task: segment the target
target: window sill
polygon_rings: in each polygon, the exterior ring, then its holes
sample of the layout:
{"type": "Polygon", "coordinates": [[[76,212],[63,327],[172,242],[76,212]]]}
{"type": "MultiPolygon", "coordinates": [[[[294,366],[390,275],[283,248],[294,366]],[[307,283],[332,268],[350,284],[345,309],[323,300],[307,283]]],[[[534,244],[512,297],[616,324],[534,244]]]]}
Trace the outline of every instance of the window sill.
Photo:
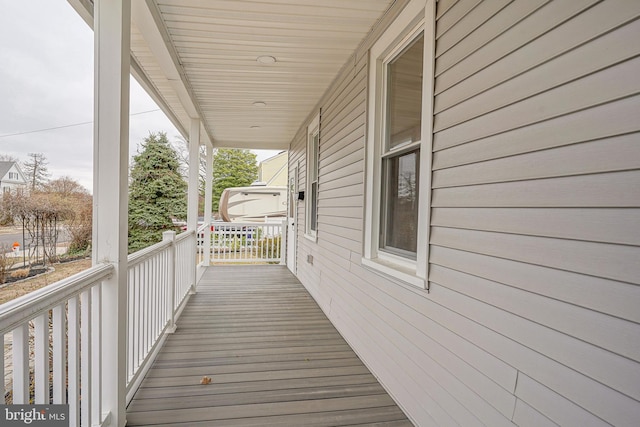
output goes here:
{"type": "Polygon", "coordinates": [[[317,235],[312,235],[305,233],[304,234],[304,238],[315,243],[317,243],[317,235]]]}
{"type": "Polygon", "coordinates": [[[427,289],[425,279],[417,276],[415,269],[409,268],[405,266],[397,264],[385,259],[378,258],[374,259],[362,258],[361,262],[363,266],[376,273],[381,274],[392,280],[397,281],[422,289],[427,289]]]}

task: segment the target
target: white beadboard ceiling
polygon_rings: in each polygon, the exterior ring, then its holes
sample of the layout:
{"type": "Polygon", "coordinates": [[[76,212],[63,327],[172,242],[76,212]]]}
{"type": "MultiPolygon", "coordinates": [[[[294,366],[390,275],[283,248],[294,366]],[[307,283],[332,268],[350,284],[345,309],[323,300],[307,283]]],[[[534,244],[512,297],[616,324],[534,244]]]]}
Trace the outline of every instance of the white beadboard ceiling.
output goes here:
{"type": "Polygon", "coordinates": [[[214,146],[268,149],[287,149],[296,132],[357,47],[391,5],[392,0],[140,0],[132,3],[132,56],[134,60],[134,73],[152,93],[183,131],[189,128],[189,117],[202,116],[204,130],[214,146]],[[276,57],[274,64],[260,64],[256,59],[264,55],[276,57]],[[255,106],[254,102],[265,102],[266,106],[255,106]]]}

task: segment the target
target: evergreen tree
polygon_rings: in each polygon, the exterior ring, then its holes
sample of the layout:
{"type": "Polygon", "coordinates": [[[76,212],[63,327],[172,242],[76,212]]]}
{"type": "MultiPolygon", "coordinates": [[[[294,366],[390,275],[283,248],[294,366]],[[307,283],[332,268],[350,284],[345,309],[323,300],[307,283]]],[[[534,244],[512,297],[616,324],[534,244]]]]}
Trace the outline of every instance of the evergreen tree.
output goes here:
{"type": "Polygon", "coordinates": [[[212,207],[213,211],[218,211],[220,197],[225,188],[238,187],[248,186],[254,182],[257,178],[258,166],[255,154],[248,150],[232,149],[219,149],[214,153],[213,160],[213,180],[212,207]]]}
{"type": "Polygon", "coordinates": [[[165,133],[151,133],[144,141],[138,154],[134,156],[130,175],[129,198],[129,252],[133,252],[161,241],[163,231],[174,229],[172,218],[184,220],[186,216],[187,206],[187,184],[179,172],[180,166],[177,154],[170,144],[165,133]]]}

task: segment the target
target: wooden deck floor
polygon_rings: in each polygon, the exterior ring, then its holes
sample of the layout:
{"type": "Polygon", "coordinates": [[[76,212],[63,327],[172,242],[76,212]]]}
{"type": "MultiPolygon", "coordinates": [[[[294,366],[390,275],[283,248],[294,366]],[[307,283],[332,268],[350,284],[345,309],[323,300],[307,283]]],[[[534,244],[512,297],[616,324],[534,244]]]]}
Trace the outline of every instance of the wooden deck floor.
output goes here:
{"type": "Polygon", "coordinates": [[[216,266],[208,269],[200,283],[197,294],[192,296],[178,322],[178,329],[167,341],[127,410],[127,417],[129,426],[346,426],[368,425],[385,426],[412,426],[409,421],[338,333],[297,279],[283,266],[216,266]],[[200,385],[203,375],[212,378],[211,384],[200,385]]]}

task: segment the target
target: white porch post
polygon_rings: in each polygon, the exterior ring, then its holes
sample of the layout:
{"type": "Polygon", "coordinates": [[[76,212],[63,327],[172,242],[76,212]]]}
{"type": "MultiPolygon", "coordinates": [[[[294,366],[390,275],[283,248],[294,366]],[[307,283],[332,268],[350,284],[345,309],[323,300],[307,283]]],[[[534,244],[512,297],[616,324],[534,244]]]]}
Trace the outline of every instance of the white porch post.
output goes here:
{"type": "Polygon", "coordinates": [[[121,427],[126,425],[125,401],[126,397],[126,315],[127,257],[129,110],[130,48],[130,2],[126,0],[94,1],[95,75],[94,150],[93,264],[108,262],[115,267],[113,276],[102,284],[102,315],[109,320],[102,322],[102,358],[93,362],[101,365],[102,401],[102,413],[109,416],[105,425],[121,427]]]}
{"type": "MultiPolygon", "coordinates": [[[[205,199],[204,214],[205,222],[209,221],[212,216],[212,172],[213,148],[211,145],[207,145],[206,150],[206,166],[205,189],[205,199]]],[[[204,256],[203,265],[208,266],[210,265],[211,255],[211,227],[206,227],[204,234],[204,256]]]]}
{"type": "MultiPolygon", "coordinates": [[[[188,230],[197,230],[198,226],[198,212],[199,190],[199,169],[200,163],[199,159],[200,131],[200,120],[191,118],[189,141],[189,169],[188,192],[188,200],[187,223],[188,230]]],[[[191,292],[195,291],[197,272],[197,266],[195,261],[190,269],[191,283],[191,292]]],[[[194,246],[194,258],[196,248],[194,246]]]]}
{"type": "Polygon", "coordinates": [[[189,230],[196,230],[198,226],[198,209],[199,187],[199,152],[200,130],[200,120],[191,118],[191,122],[189,138],[189,169],[188,192],[188,207],[187,224],[189,230]]]}
{"type": "Polygon", "coordinates": [[[167,275],[168,283],[168,305],[167,309],[168,311],[169,323],[167,329],[167,333],[174,333],[176,329],[175,318],[176,306],[175,301],[176,297],[175,293],[176,273],[176,257],[175,242],[176,232],[171,230],[163,232],[163,241],[168,241],[172,243],[169,249],[169,258],[167,275]]]}

